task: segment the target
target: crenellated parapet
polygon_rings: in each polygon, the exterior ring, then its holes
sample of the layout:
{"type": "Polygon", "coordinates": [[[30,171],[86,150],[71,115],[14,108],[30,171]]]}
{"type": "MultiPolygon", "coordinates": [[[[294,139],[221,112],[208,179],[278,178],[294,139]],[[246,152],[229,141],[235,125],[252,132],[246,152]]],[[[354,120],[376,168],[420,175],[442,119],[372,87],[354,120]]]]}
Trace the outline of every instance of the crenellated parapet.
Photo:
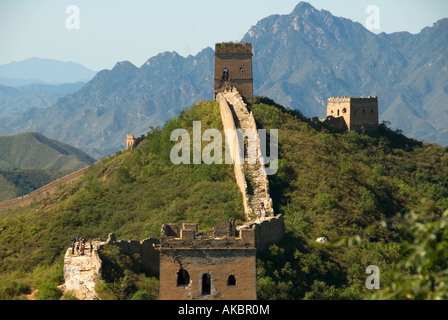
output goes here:
{"type": "Polygon", "coordinates": [[[232,221],[227,222],[221,222],[216,225],[213,233],[206,234],[198,230],[197,224],[184,224],[181,230],[177,226],[170,224],[166,224],[162,225],[160,244],[160,250],[171,249],[251,249],[255,249],[255,229],[251,228],[243,229],[237,231],[235,226],[232,221]]]}
{"type": "Polygon", "coordinates": [[[242,54],[252,54],[252,44],[250,43],[238,43],[228,42],[224,42],[222,43],[216,43],[215,48],[215,53],[223,53],[242,54]]]}

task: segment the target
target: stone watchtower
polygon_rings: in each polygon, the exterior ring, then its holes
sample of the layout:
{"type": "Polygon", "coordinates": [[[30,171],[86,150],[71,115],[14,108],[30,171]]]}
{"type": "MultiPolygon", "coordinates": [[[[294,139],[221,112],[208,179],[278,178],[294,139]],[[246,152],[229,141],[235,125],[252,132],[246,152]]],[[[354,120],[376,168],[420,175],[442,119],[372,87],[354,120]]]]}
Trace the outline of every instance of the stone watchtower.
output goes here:
{"type": "Polygon", "coordinates": [[[197,224],[183,224],[181,231],[176,225],[164,224],[161,231],[160,250],[160,281],[159,288],[161,300],[183,300],[187,299],[200,300],[256,300],[256,260],[255,229],[248,229],[236,230],[233,220],[228,222],[222,222],[215,226],[213,237],[205,236],[198,231],[197,224]]]}
{"type": "Polygon", "coordinates": [[[132,149],[134,145],[135,139],[133,134],[127,134],[126,139],[126,148],[127,150],[132,149]]]}
{"type": "Polygon", "coordinates": [[[370,96],[366,98],[362,97],[355,97],[329,98],[327,102],[327,116],[326,120],[333,125],[335,129],[362,132],[377,131],[379,122],[378,107],[378,98],[370,96]]]}
{"type": "Polygon", "coordinates": [[[253,99],[253,86],[252,63],[252,45],[249,43],[217,43],[215,46],[215,60],[214,83],[215,98],[217,93],[228,89],[232,84],[245,99],[253,99]]]}

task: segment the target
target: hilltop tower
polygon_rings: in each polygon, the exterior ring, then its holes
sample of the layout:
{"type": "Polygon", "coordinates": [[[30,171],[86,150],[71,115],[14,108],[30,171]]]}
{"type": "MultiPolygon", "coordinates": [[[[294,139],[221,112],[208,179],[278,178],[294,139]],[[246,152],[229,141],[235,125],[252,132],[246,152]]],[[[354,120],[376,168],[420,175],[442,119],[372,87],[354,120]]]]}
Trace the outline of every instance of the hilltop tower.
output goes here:
{"type": "Polygon", "coordinates": [[[135,139],[133,134],[127,134],[126,143],[126,148],[127,150],[132,149],[134,145],[135,139]]]}
{"type": "Polygon", "coordinates": [[[361,132],[363,131],[368,132],[378,130],[379,119],[378,110],[378,98],[375,96],[370,96],[366,98],[362,97],[355,97],[329,98],[327,102],[327,116],[326,121],[330,122],[337,130],[345,130],[361,132]]]}
{"type": "Polygon", "coordinates": [[[244,98],[249,99],[253,98],[253,86],[252,63],[252,45],[249,43],[217,43],[215,46],[215,60],[214,85],[215,99],[217,94],[229,88],[232,84],[244,98]]]}

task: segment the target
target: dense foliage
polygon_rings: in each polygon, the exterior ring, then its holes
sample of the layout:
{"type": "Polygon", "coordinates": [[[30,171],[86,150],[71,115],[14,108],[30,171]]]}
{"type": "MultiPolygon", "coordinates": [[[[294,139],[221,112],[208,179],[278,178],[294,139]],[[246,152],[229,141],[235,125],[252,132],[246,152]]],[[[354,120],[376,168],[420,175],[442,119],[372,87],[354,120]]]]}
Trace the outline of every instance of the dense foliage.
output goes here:
{"type": "MultiPolygon", "coordinates": [[[[271,192],[277,212],[284,214],[287,231],[286,240],[273,246],[258,259],[258,295],[264,299],[358,299],[368,297],[370,293],[365,286],[367,265],[377,265],[381,271],[381,284],[388,285],[396,277],[404,276],[396,266],[406,259],[406,241],[419,241],[420,234],[413,232],[410,221],[401,215],[414,210],[417,216],[432,213],[432,220],[441,219],[443,210],[448,208],[448,149],[432,144],[425,144],[405,137],[398,131],[389,130],[387,123],[381,123],[379,133],[365,134],[353,132],[335,133],[321,125],[313,129],[307,123],[296,120],[302,115],[273,104],[268,98],[258,98],[249,102],[259,126],[268,129],[279,128],[279,169],[276,175],[270,177],[271,192]],[[323,245],[315,242],[316,238],[323,236],[330,240],[329,244],[323,245]]],[[[446,235],[437,239],[442,243],[447,240],[446,235]]],[[[448,254],[445,242],[443,246],[444,254],[448,254]]]]}
{"type": "MultiPolygon", "coordinates": [[[[176,142],[170,140],[171,131],[177,128],[186,128],[192,131],[192,121],[202,120],[202,130],[209,128],[222,129],[219,109],[216,102],[202,102],[166,124],[164,129],[152,128],[143,142],[135,149],[129,152],[118,152],[116,156],[110,157],[91,167],[81,180],[60,191],[59,195],[54,196],[30,207],[0,213],[0,284],[0,293],[3,298],[12,298],[39,286],[39,279],[34,280],[34,271],[39,266],[49,268],[56,263],[62,263],[63,255],[75,236],[80,235],[87,239],[100,238],[106,239],[110,232],[115,233],[118,239],[129,239],[140,240],[151,237],[159,238],[161,225],[165,223],[197,222],[202,230],[209,231],[218,221],[225,221],[232,217],[240,221],[244,218],[241,195],[235,181],[232,165],[173,165],[170,160],[170,152],[176,142]]],[[[122,298],[124,297],[111,292],[110,297],[122,298]]],[[[111,276],[111,281],[120,281],[111,276]]]]}
{"type": "MultiPolygon", "coordinates": [[[[311,127],[298,111],[287,110],[266,98],[257,98],[248,102],[260,128],[279,129],[279,168],[277,174],[270,177],[270,188],[276,212],[284,215],[287,233],[284,240],[272,246],[257,258],[257,292],[260,299],[362,299],[372,297],[373,292],[366,289],[366,266],[377,265],[381,273],[381,290],[374,292],[373,298],[428,298],[445,297],[447,245],[446,218],[442,213],[448,206],[448,150],[433,144],[424,144],[406,137],[382,124],[379,132],[372,134],[350,132],[336,133],[321,125],[311,127]],[[316,243],[316,238],[324,236],[331,241],[326,244],[316,243]],[[405,279],[415,279],[412,285],[405,279]],[[415,289],[420,283],[424,289],[415,289]]],[[[141,240],[150,237],[159,237],[161,223],[197,222],[202,230],[209,230],[217,222],[233,217],[239,222],[243,221],[242,199],[234,179],[232,165],[217,165],[171,164],[170,152],[176,142],[170,141],[170,133],[177,128],[186,128],[192,137],[192,121],[201,120],[202,130],[210,128],[222,129],[217,102],[201,102],[167,123],[164,128],[151,128],[146,138],[136,149],[107,158],[91,168],[82,179],[63,190],[56,196],[29,207],[0,213],[0,299],[22,298],[38,288],[37,298],[58,299],[62,294],[56,287],[62,280],[62,257],[74,237],[80,235],[88,239],[105,237],[113,231],[119,239],[141,240]]],[[[157,297],[157,279],[152,275],[133,272],[133,257],[127,257],[111,247],[105,251],[105,279],[97,284],[101,297],[108,299],[153,299],[157,297]]]]}

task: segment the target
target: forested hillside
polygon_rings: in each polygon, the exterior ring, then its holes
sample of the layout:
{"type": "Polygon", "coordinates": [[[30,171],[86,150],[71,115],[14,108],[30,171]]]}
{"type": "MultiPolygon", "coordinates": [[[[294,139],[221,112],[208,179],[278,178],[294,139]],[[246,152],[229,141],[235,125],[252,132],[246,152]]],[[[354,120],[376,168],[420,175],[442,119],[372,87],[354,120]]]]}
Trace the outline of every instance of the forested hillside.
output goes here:
{"type": "MultiPolygon", "coordinates": [[[[447,276],[442,273],[448,252],[446,247],[447,233],[440,226],[447,222],[442,213],[448,206],[448,149],[410,139],[382,124],[379,132],[370,135],[352,132],[336,133],[320,125],[312,127],[299,112],[286,109],[266,98],[256,98],[247,102],[260,128],[279,129],[279,168],[277,174],[269,177],[271,194],[276,212],[284,215],[287,233],[284,240],[272,246],[257,258],[257,292],[260,299],[365,299],[372,295],[365,287],[367,265],[377,265],[381,271],[381,287],[386,295],[390,286],[394,298],[411,297],[399,295],[407,289],[402,280],[409,276],[423,274],[423,280],[416,287],[415,293],[432,279],[436,293],[447,292],[437,286],[437,280],[447,276]],[[330,242],[326,244],[316,243],[316,237],[325,236],[330,242]],[[413,258],[413,250],[427,253],[423,258],[413,258]],[[403,215],[414,210],[415,216],[403,215]],[[422,226],[416,230],[411,226],[422,226]]],[[[0,297],[4,299],[24,298],[31,290],[39,289],[39,299],[59,299],[62,293],[55,287],[63,281],[63,254],[75,236],[80,235],[88,239],[105,237],[112,232],[120,239],[141,240],[148,237],[158,237],[162,223],[198,222],[200,229],[209,230],[216,222],[235,217],[238,224],[244,220],[241,194],[235,182],[232,165],[205,164],[175,165],[170,161],[170,152],[176,142],[170,140],[171,132],[177,128],[187,129],[191,135],[193,121],[201,121],[202,129],[213,128],[223,130],[217,103],[202,101],[170,121],[162,128],[150,128],[147,136],[137,148],[102,160],[91,168],[83,178],[51,198],[30,207],[0,213],[0,297]]],[[[113,299],[157,298],[157,279],[150,275],[130,273],[131,257],[119,256],[117,252],[108,252],[115,268],[113,275],[99,283],[103,296],[113,299]]],[[[421,298],[427,297],[432,291],[426,290],[421,298]]]]}

